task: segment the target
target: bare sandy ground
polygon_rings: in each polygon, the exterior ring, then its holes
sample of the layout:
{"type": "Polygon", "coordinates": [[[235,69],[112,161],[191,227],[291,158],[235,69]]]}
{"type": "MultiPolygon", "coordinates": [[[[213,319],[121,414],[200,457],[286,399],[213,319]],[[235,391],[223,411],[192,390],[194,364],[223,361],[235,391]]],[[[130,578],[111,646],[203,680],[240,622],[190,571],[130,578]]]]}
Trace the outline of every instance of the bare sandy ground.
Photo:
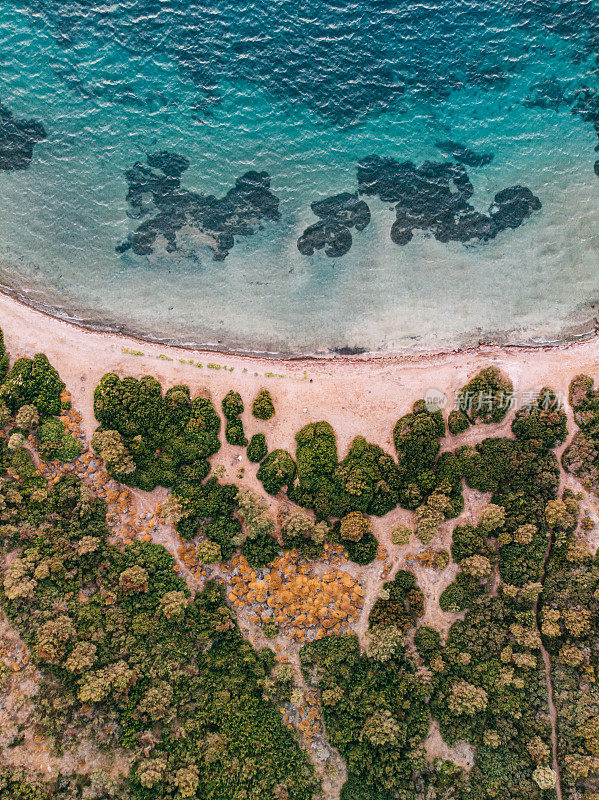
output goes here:
{"type": "Polygon", "coordinates": [[[152,373],[166,387],[181,383],[188,384],[193,393],[208,393],[217,404],[230,388],[238,390],[248,409],[258,389],[266,385],[272,394],[278,413],[265,425],[247,414],[243,415],[247,433],[266,430],[270,446],[294,449],[294,434],[307,422],[326,418],[336,430],[340,454],[344,453],[354,436],[361,434],[383,447],[391,448],[393,424],[428,390],[439,389],[447,395],[450,407],[467,379],[483,367],[494,364],[508,373],[514,384],[516,396],[525,402],[527,394],[547,384],[566,397],[570,379],[582,371],[594,377],[599,374],[599,339],[542,348],[481,346],[476,349],[424,356],[362,356],[327,359],[274,360],[183,349],[145,342],[110,333],[94,332],[48,316],[6,296],[0,294],[0,322],[8,348],[13,357],[44,351],[70,389],[75,407],[83,414],[85,431],[90,435],[95,427],[93,412],[93,388],[107,371],[136,376],[152,373]]]}

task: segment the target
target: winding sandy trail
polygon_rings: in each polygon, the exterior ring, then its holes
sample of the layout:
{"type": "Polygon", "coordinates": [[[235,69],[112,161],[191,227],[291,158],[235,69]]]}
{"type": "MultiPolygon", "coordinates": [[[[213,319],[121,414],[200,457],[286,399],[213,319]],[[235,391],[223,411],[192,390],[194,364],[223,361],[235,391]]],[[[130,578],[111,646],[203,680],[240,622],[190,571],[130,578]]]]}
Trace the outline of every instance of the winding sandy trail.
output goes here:
{"type": "MultiPolygon", "coordinates": [[[[551,734],[552,752],[552,767],[555,772],[557,777],[556,784],[556,790],[557,800],[562,800],[561,776],[557,754],[557,747],[558,743],[557,734],[557,726],[558,728],[557,715],[553,698],[553,689],[551,673],[551,665],[549,655],[541,642],[541,652],[545,668],[548,700],[548,707],[552,730],[551,734]]],[[[536,603],[535,605],[535,615],[536,613],[536,603]]]]}

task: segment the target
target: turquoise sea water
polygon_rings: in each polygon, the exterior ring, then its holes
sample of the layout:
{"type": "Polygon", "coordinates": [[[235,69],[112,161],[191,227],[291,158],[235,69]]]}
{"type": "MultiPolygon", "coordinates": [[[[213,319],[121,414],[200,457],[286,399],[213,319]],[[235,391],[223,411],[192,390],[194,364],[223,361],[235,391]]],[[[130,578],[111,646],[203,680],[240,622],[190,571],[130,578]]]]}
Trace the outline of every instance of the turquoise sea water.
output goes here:
{"type": "Polygon", "coordinates": [[[47,137],[35,143],[27,168],[0,170],[0,279],[8,286],[63,313],[123,326],[141,334],[185,342],[273,352],[318,352],[347,347],[381,350],[448,348],[478,338],[518,342],[555,340],[566,327],[594,315],[593,305],[599,298],[599,176],[596,171],[599,117],[599,5],[589,0],[457,0],[340,2],[281,0],[251,3],[130,0],[123,2],[33,0],[0,5],[0,102],[16,119],[41,121],[47,137]],[[371,216],[364,229],[351,228],[352,248],[337,258],[320,249],[308,255],[298,251],[298,238],[319,219],[309,207],[315,201],[359,190],[371,216]],[[488,218],[497,192],[512,186],[526,187],[541,205],[489,237],[471,236],[468,215],[476,211],[488,218]],[[165,174],[148,163],[148,155],[165,151],[187,159],[163,203],[145,185],[141,205],[132,202],[126,173],[137,163],[162,188],[165,174]],[[437,186],[419,171],[425,161],[461,170],[471,185],[461,233],[448,235],[442,203],[459,193],[454,183],[437,186]],[[248,170],[267,173],[278,214],[269,216],[219,202],[248,170]],[[369,155],[413,164],[386,197],[358,182],[358,166],[369,155]],[[160,232],[142,254],[138,245],[124,249],[141,225],[158,220],[160,232]],[[413,238],[398,245],[389,236],[396,217],[409,220],[413,238]],[[215,244],[224,229],[236,231],[224,255],[215,244]]]}

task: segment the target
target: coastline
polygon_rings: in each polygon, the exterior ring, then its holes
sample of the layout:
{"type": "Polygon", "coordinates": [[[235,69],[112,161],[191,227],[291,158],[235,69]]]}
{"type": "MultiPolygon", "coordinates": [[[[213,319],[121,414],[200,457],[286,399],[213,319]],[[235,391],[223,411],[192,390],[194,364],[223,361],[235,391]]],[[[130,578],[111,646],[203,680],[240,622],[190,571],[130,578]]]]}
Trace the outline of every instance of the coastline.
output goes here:
{"type": "MultiPolygon", "coordinates": [[[[0,292],[0,323],[11,359],[44,351],[67,384],[75,407],[82,413],[84,431],[89,438],[96,426],[93,410],[93,390],[102,376],[109,371],[137,377],[152,373],[166,388],[181,383],[189,384],[192,394],[203,393],[211,396],[217,405],[231,387],[240,392],[247,410],[260,387],[268,386],[278,411],[269,425],[269,446],[293,449],[295,433],[306,423],[325,418],[335,427],[340,452],[345,452],[354,437],[360,434],[390,450],[394,422],[411,408],[412,403],[431,389],[443,391],[451,405],[465,382],[483,367],[493,364],[510,374],[517,398],[548,384],[565,399],[571,377],[584,371],[594,377],[599,375],[599,338],[595,336],[579,341],[539,346],[480,345],[458,350],[425,354],[368,354],[322,357],[272,358],[185,348],[140,340],[130,335],[87,328],[40,311],[6,294],[0,292]]],[[[260,423],[246,411],[244,422],[249,436],[261,429],[260,423]]]]}
{"type": "Polygon", "coordinates": [[[247,349],[224,344],[219,340],[215,343],[186,342],[179,338],[154,335],[123,323],[101,317],[94,318],[92,309],[87,309],[87,315],[70,310],[64,306],[57,307],[48,300],[37,299],[30,293],[18,289],[0,280],[0,297],[6,297],[49,318],[58,320],[79,329],[121,336],[142,344],[152,344],[187,351],[271,360],[275,362],[296,361],[328,361],[335,362],[349,358],[408,360],[443,356],[452,353],[476,352],[481,348],[515,349],[535,351],[550,348],[567,346],[599,337],[599,303],[590,301],[581,308],[573,310],[570,315],[571,322],[563,324],[560,330],[553,339],[512,341],[513,331],[479,331],[464,335],[460,344],[437,349],[416,346],[386,351],[347,346],[335,347],[323,351],[301,352],[263,349],[247,349]]]}

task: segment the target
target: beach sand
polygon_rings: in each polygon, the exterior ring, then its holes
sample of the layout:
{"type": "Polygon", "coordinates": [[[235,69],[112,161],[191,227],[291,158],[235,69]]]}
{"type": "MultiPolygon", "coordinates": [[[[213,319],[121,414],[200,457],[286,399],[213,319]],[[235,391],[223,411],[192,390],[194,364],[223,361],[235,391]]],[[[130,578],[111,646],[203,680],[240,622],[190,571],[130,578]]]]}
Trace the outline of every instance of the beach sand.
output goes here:
{"type": "MultiPolygon", "coordinates": [[[[571,378],[582,371],[593,377],[599,376],[599,338],[554,346],[538,347],[481,346],[472,349],[428,355],[347,356],[328,359],[269,359],[178,348],[138,340],[113,333],[91,331],[47,315],[5,295],[0,295],[0,323],[11,358],[45,352],[71,393],[74,406],[82,413],[84,433],[90,437],[96,426],[93,410],[93,390],[102,376],[109,371],[139,377],[149,373],[162,382],[164,388],[183,383],[189,385],[192,393],[209,395],[219,410],[222,398],[230,388],[239,391],[245,404],[244,424],[249,435],[266,427],[250,415],[251,403],[260,387],[267,386],[275,402],[276,414],[266,425],[269,446],[294,450],[294,435],[303,425],[316,420],[328,420],[336,431],[340,456],[344,454],[355,435],[364,435],[371,441],[392,450],[392,430],[398,417],[410,410],[412,403],[434,389],[446,394],[448,411],[453,406],[461,386],[481,368],[494,364],[506,372],[514,384],[515,404],[530,401],[530,393],[548,384],[565,400],[571,378]]],[[[469,437],[460,436],[460,444],[469,437]]]]}

